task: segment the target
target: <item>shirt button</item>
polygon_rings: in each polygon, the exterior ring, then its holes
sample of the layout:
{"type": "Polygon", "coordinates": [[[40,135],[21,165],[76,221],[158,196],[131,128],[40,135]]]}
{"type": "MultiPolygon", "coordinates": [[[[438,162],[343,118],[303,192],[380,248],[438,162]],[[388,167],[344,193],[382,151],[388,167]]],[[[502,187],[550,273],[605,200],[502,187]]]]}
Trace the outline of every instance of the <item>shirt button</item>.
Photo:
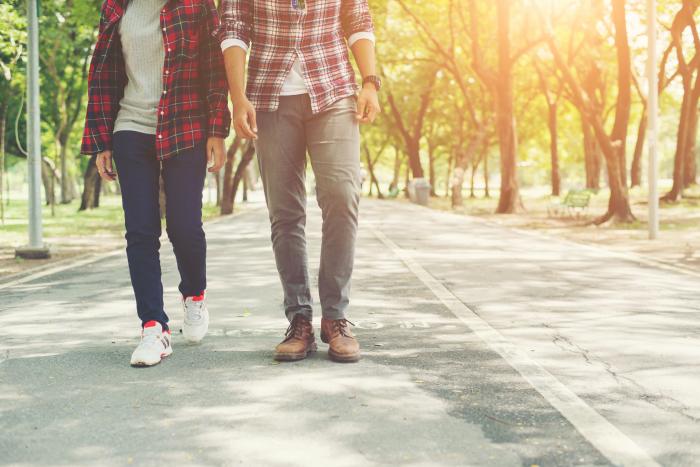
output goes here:
{"type": "Polygon", "coordinates": [[[169,74],[169,70],[165,70],[165,74],[168,75],[169,74]]]}
{"type": "Polygon", "coordinates": [[[162,139],[162,134],[159,134],[158,137],[160,139],[162,139]]]}
{"type": "Polygon", "coordinates": [[[165,33],[166,29],[165,26],[164,28],[163,26],[162,31],[164,31],[165,33]]]}
{"type": "Polygon", "coordinates": [[[172,51],[171,48],[168,48],[167,51],[170,52],[172,51]]]}
{"type": "Polygon", "coordinates": [[[164,95],[168,93],[167,92],[165,89],[163,92],[164,95]]]}
{"type": "Polygon", "coordinates": [[[160,111],[160,115],[164,115],[164,111],[160,111]]]}

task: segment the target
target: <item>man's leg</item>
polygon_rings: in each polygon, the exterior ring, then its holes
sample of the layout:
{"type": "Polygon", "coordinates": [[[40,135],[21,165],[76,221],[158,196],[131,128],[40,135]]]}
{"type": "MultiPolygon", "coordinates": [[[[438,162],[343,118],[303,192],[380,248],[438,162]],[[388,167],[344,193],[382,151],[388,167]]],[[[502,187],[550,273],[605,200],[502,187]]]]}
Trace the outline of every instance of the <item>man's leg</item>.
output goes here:
{"type": "Polygon", "coordinates": [[[302,359],[317,348],[312,325],[312,302],[308,275],[305,233],[306,209],[305,175],[306,149],[303,118],[304,96],[281,97],[279,109],[274,112],[259,112],[257,116],[258,134],[256,148],[271,224],[273,248],[277,266],[284,291],[284,304],[286,316],[291,323],[283,341],[276,347],[274,358],[279,361],[293,361],[302,359]]]}
{"type": "Polygon", "coordinates": [[[307,118],[306,135],[310,158],[316,178],[318,203],[322,211],[323,220],[321,258],[319,273],[319,290],[323,315],[321,339],[330,344],[329,355],[336,361],[356,361],[359,357],[359,345],[347,327],[345,312],[349,302],[350,282],[353,268],[360,196],[360,142],[359,125],[355,118],[356,108],[355,97],[339,100],[321,114],[307,118]]]}
{"type": "Polygon", "coordinates": [[[206,146],[201,144],[191,149],[183,151],[163,162],[163,177],[166,200],[167,233],[172,243],[181,279],[179,289],[183,298],[184,316],[183,335],[187,341],[195,343],[201,341],[207,333],[209,324],[209,316],[204,297],[206,286],[206,241],[202,223],[202,194],[206,173],[206,146]]]}
{"type": "Polygon", "coordinates": [[[259,112],[257,116],[258,132],[256,147],[259,164],[271,225],[271,237],[277,266],[284,292],[284,304],[286,316],[291,322],[298,313],[311,321],[312,315],[312,303],[307,265],[307,255],[305,235],[306,211],[305,173],[306,151],[302,109],[303,96],[281,97],[279,109],[274,112],[259,112]]]}
{"type": "Polygon", "coordinates": [[[113,155],[121,188],[122,202],[125,218],[128,263],[139,316],[143,325],[150,321],[157,321],[167,330],[168,317],[164,311],[159,253],[161,228],[159,210],[159,184],[160,162],[156,159],[155,136],[131,131],[121,131],[114,134],[113,141],[113,155]]]}

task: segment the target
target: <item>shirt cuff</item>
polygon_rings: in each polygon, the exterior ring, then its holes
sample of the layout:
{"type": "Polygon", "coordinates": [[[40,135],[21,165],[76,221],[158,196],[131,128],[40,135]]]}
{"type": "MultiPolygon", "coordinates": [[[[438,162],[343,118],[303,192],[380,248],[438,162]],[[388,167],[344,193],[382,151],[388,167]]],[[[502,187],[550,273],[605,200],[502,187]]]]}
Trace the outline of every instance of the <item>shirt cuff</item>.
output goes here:
{"type": "Polygon", "coordinates": [[[362,32],[356,32],[349,36],[348,41],[348,46],[352,46],[356,42],[361,39],[368,39],[374,44],[376,39],[374,33],[370,32],[366,32],[360,31],[362,32]]]}
{"type": "Polygon", "coordinates": [[[226,39],[221,42],[221,48],[222,52],[227,49],[231,47],[239,47],[243,49],[247,52],[248,50],[248,44],[247,44],[243,41],[239,39],[226,39]]]}

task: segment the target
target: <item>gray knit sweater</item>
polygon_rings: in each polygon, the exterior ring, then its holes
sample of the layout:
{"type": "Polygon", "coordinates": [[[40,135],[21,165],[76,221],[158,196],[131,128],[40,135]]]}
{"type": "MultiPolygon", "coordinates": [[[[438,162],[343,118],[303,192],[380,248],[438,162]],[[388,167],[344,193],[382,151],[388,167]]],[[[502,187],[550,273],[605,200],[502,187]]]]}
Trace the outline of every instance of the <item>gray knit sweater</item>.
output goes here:
{"type": "Polygon", "coordinates": [[[124,90],[124,95],[120,102],[120,108],[113,131],[128,130],[149,134],[156,134],[157,110],[162,91],[162,75],[165,56],[160,21],[160,13],[167,0],[130,0],[119,26],[119,31],[128,82],[124,90]]]}

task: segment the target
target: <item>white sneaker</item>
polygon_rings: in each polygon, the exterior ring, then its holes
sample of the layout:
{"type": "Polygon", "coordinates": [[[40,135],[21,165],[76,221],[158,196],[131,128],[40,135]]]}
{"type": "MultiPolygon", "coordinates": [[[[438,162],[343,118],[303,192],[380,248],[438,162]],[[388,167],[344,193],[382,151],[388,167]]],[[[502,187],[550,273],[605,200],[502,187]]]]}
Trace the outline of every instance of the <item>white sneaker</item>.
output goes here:
{"type": "Polygon", "coordinates": [[[140,343],[133,353],[131,359],[131,365],[138,367],[152,366],[158,364],[163,358],[172,354],[171,337],[170,331],[163,331],[162,325],[156,321],[150,321],[144,324],[142,332],[142,338],[140,343]]]}
{"type": "Polygon", "coordinates": [[[207,333],[209,324],[209,315],[206,305],[204,293],[199,296],[191,297],[187,297],[183,299],[184,316],[183,335],[186,341],[193,343],[197,343],[201,341],[207,333]]]}

